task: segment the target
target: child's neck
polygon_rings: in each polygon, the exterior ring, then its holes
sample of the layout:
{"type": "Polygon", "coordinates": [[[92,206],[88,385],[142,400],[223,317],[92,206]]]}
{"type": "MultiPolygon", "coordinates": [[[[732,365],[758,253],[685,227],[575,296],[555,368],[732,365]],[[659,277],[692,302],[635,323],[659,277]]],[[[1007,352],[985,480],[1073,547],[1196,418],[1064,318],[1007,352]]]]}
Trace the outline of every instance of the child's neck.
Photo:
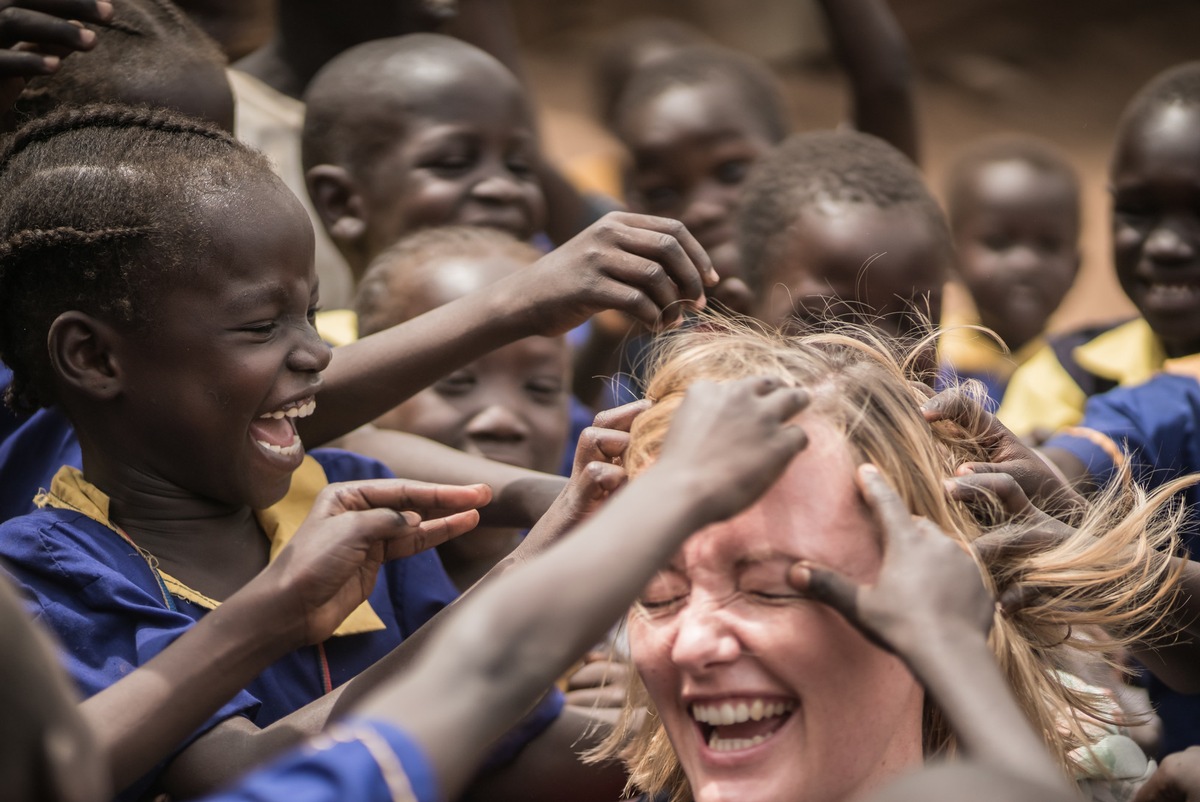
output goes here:
{"type": "Polygon", "coordinates": [[[198,496],[155,477],[142,473],[130,476],[109,466],[90,466],[85,457],[85,477],[109,497],[109,517],[137,546],[155,559],[158,569],[193,589],[217,601],[223,601],[267,566],[270,544],[250,507],[218,502],[198,496]]]}

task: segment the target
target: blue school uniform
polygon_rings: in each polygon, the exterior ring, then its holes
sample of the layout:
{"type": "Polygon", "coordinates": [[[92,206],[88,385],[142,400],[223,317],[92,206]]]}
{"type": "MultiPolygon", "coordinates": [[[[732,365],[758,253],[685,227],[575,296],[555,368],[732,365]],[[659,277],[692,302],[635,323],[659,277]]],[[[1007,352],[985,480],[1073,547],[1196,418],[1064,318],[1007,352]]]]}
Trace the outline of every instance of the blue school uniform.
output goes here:
{"type": "MultiPolygon", "coordinates": [[[[64,663],[85,697],[96,693],[152,658],[219,603],[154,568],[152,555],[144,554],[108,518],[108,499],[74,468],[63,468],[40,501],[41,510],[0,524],[0,560],[24,592],[31,615],[57,634],[64,647],[64,663]]],[[[458,595],[434,550],[384,564],[372,594],[324,643],[294,651],[268,668],[193,735],[192,740],[224,719],[241,714],[263,728],[323,695],[382,658],[458,595]]],[[[276,556],[303,521],[320,489],[331,482],[393,476],[384,465],[346,451],[314,450],[295,473],[287,496],[281,502],[256,514],[271,543],[271,558],[276,556]]],[[[528,722],[512,753],[558,715],[562,697],[551,697],[528,722]]],[[[135,799],[147,790],[163,768],[159,767],[121,795],[122,799],[135,799]]]]}
{"type": "MultiPolygon", "coordinates": [[[[1112,478],[1123,462],[1128,462],[1133,478],[1150,489],[1200,469],[1200,356],[1168,361],[1167,370],[1139,386],[1117,388],[1089,399],[1081,425],[1064,430],[1045,444],[1046,448],[1059,448],[1080,459],[1093,479],[1101,484],[1112,478]]],[[[1176,752],[1200,743],[1200,695],[1178,694],[1150,675],[1146,683],[1164,728],[1162,755],[1176,752]]],[[[1189,513],[1182,532],[1185,546],[1194,557],[1200,557],[1200,523],[1196,516],[1200,491],[1195,485],[1184,492],[1189,513]]]]}
{"type": "Polygon", "coordinates": [[[203,802],[325,802],[435,802],[441,799],[431,765],[419,746],[401,730],[384,722],[362,720],[334,725],[326,733],[271,765],[254,773],[228,791],[204,798],[203,802]]]}

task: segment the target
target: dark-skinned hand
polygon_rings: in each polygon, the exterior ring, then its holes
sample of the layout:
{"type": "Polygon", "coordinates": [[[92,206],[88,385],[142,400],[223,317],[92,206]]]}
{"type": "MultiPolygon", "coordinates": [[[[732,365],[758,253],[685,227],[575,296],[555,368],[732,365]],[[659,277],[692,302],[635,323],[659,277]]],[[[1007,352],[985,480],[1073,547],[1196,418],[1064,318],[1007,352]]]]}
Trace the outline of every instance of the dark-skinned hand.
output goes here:
{"type": "Polygon", "coordinates": [[[280,621],[293,621],[304,630],[297,636],[304,645],[326,640],[343,620],[371,595],[382,563],[406,557],[436,546],[475,528],[479,518],[476,509],[492,500],[488,485],[452,486],[397,479],[380,479],[333,484],[322,490],[303,524],[277,558],[251,584],[286,609],[280,621]]]}
{"type": "Polygon", "coordinates": [[[1184,751],[1172,754],[1163,759],[1157,770],[1139,790],[1133,802],[1200,802],[1200,746],[1193,746],[1184,751]]]}
{"type": "Polygon", "coordinates": [[[112,18],[113,8],[109,0],[0,0],[0,113],[8,112],[23,90],[28,79],[57,72],[62,59],[73,53],[91,50],[96,44],[96,34],[78,23],[83,22],[103,24],[112,18]]]}
{"type": "Polygon", "coordinates": [[[883,559],[875,584],[863,586],[834,570],[805,561],[795,564],[788,577],[796,589],[832,607],[871,640],[904,658],[912,644],[920,642],[933,629],[956,631],[975,631],[985,635],[990,631],[996,603],[980,578],[980,570],[965,548],[928,519],[913,516],[903,501],[873,465],[861,465],[856,476],[863,498],[883,533],[883,559]]]}

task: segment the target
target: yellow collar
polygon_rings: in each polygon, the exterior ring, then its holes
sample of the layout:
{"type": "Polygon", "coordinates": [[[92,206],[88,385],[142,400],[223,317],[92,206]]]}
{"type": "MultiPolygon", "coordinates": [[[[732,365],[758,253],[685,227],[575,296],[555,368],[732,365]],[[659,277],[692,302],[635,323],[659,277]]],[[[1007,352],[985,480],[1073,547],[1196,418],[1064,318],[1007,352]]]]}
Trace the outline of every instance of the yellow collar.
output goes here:
{"type": "Polygon", "coordinates": [[[1072,354],[1079,365],[1093,374],[1125,386],[1141,384],[1163,369],[1167,358],[1161,342],[1143,318],[1138,318],[1103,333],[1073,350],[1072,354]]]}
{"type": "Polygon", "coordinates": [[[945,329],[939,338],[938,346],[941,363],[949,365],[959,371],[970,374],[989,374],[1005,380],[1022,364],[1045,345],[1045,338],[1040,336],[1031,341],[1015,352],[1008,352],[990,335],[969,325],[945,329]]]}
{"type": "MultiPolygon", "coordinates": [[[[135,547],[171,594],[210,610],[214,609],[221,603],[198,592],[159,570],[153,556],[143,550],[109,518],[109,498],[98,488],[86,480],[78,469],[63,465],[53,479],[50,491],[39,494],[35,501],[38,506],[75,510],[102,524],[135,547]]],[[[310,456],[306,456],[300,468],[294,473],[287,495],[271,507],[254,512],[259,524],[271,543],[269,560],[273,562],[293,537],[310,510],[318,492],[329,483],[322,466],[310,456]]],[[[364,602],[350,614],[332,634],[339,636],[383,630],[386,626],[371,607],[368,601],[364,602]]]]}

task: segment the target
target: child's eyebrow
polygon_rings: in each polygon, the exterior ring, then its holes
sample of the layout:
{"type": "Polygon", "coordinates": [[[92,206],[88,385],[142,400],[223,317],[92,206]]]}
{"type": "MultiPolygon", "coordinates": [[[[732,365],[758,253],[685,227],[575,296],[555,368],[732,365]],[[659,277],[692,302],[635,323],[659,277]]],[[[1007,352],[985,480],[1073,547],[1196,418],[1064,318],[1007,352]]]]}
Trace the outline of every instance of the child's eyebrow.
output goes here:
{"type": "Polygon", "coordinates": [[[288,300],[289,294],[286,288],[279,284],[271,284],[257,286],[238,293],[228,304],[228,308],[234,312],[250,310],[263,306],[282,303],[288,300]]]}

